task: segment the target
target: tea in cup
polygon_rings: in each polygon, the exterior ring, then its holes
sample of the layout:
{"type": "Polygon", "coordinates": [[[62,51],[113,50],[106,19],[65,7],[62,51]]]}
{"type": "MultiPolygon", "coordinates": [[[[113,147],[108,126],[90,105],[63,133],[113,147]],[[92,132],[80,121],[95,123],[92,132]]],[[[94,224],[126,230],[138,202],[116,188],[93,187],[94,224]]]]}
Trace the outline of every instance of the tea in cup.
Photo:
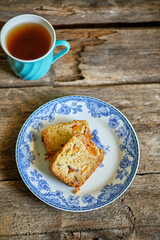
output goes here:
{"type": "Polygon", "coordinates": [[[42,77],[47,73],[51,66],[57,59],[61,57],[68,52],[70,48],[70,44],[64,40],[60,40],[56,41],[56,34],[54,29],[52,25],[45,19],[39,16],[31,14],[24,14],[13,18],[6,23],[3,27],[0,34],[0,39],[1,45],[7,56],[8,61],[11,67],[15,74],[23,79],[30,80],[36,80],[42,77]],[[65,46],[65,49],[58,53],[57,55],[53,56],[53,51],[55,47],[60,45],[65,46]]]}

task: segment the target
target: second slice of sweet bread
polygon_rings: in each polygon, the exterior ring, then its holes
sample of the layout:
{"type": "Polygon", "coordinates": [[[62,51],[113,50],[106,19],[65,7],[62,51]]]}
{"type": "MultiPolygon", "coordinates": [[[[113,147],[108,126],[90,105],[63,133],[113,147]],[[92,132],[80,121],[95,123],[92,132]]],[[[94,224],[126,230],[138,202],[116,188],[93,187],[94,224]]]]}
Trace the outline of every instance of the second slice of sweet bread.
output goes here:
{"type": "Polygon", "coordinates": [[[78,189],[80,188],[96,169],[102,162],[104,157],[104,153],[103,149],[99,149],[92,141],[92,140],[85,135],[83,134],[76,134],[67,142],[61,150],[55,154],[52,160],[50,168],[53,173],[64,182],[69,185],[78,189]]]}
{"type": "Polygon", "coordinates": [[[89,139],[91,139],[91,135],[88,123],[86,120],[74,120],[74,121],[66,123],[62,123],[62,122],[55,125],[49,127],[44,130],[43,129],[42,136],[48,155],[50,161],[51,156],[53,155],[63,147],[70,139],[72,137],[76,134],[79,133],[85,134],[89,139]]]}

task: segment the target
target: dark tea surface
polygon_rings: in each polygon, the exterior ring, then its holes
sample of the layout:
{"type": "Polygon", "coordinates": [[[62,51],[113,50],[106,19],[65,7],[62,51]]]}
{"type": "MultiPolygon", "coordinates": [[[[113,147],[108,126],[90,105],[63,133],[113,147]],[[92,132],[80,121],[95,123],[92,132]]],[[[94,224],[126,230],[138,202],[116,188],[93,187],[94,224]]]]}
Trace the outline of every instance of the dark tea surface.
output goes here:
{"type": "Polygon", "coordinates": [[[26,60],[33,60],[41,57],[47,53],[50,48],[51,44],[51,37],[49,33],[44,27],[39,24],[35,23],[24,23],[26,24],[22,24],[18,25],[11,29],[6,38],[6,46],[10,54],[15,57],[19,59],[26,60]]]}

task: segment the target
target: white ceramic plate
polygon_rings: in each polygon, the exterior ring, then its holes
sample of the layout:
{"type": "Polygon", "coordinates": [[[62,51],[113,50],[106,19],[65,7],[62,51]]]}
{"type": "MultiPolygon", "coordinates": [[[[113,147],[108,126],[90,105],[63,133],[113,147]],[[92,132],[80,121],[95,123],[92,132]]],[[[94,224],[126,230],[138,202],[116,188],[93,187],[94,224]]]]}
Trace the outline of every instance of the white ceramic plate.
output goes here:
{"type": "Polygon", "coordinates": [[[128,188],[136,173],[139,161],[139,146],[137,137],[131,125],[124,115],[112,106],[105,102],[98,99],[82,96],[69,96],[56,99],[45,104],[36,110],[27,120],[24,124],[18,136],[16,148],[16,157],[18,169],[23,180],[30,190],[39,198],[46,203],[57,208],[68,211],[90,211],[104,206],[112,202],[120,196],[128,188]],[[93,140],[98,147],[104,149],[105,155],[104,161],[96,170],[81,188],[81,189],[78,195],[74,194],[74,189],[68,186],[53,175],[49,169],[49,161],[44,160],[46,151],[42,139],[42,131],[49,126],[54,125],[60,122],[68,122],[76,119],[79,120],[87,120],[89,124],[91,132],[94,135],[93,140]]]}

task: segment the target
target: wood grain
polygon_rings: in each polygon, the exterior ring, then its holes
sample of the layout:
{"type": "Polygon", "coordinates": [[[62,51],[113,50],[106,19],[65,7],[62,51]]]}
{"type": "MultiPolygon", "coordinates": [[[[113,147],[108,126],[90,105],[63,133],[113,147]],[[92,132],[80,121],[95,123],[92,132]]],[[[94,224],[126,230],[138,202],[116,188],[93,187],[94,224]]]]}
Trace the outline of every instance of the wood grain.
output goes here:
{"type": "Polygon", "coordinates": [[[35,1],[27,0],[20,1],[17,0],[13,1],[5,1],[1,4],[0,9],[0,21],[4,22],[13,17],[20,14],[31,13],[40,15],[47,18],[53,25],[63,25],[84,24],[88,23],[92,24],[99,23],[106,23],[143,22],[147,22],[160,21],[160,15],[159,11],[160,7],[160,2],[157,0],[140,0],[142,1],[136,0],[133,1],[129,0],[114,0],[104,1],[106,0],[96,1],[90,0],[86,1],[82,0],[76,1],[70,0],[66,1],[62,0],[61,1],[51,0],[43,0],[35,1]]]}
{"type": "Polygon", "coordinates": [[[160,172],[159,161],[159,157],[160,147],[159,143],[160,127],[160,84],[142,84],[138,85],[130,85],[108,86],[89,88],[91,87],[84,87],[80,88],[72,87],[68,88],[62,87],[58,88],[48,87],[19,88],[7,89],[0,89],[0,110],[2,114],[0,116],[0,139],[1,143],[0,148],[0,170],[1,173],[0,180],[16,179],[20,179],[15,162],[15,145],[18,134],[23,124],[32,112],[45,103],[58,97],[69,95],[84,95],[99,98],[111,104],[117,108],[128,118],[138,134],[141,150],[141,159],[138,174],[152,173],[156,173],[160,172]]]}
{"type": "Polygon", "coordinates": [[[132,236],[136,236],[135,237],[144,233],[144,229],[147,229],[148,237],[157,238],[160,224],[159,212],[160,208],[160,204],[158,198],[160,194],[160,189],[156,187],[160,185],[160,175],[154,174],[149,177],[147,175],[141,176],[137,176],[128,190],[117,200],[113,203],[96,211],[80,213],[65,212],[51,207],[43,203],[31,193],[21,180],[19,181],[10,181],[0,182],[1,198],[0,203],[3,208],[0,213],[1,225],[0,235],[3,236],[15,236],[36,234],[36,235],[48,233],[56,234],[60,236],[68,235],[67,239],[74,239],[72,233],[77,234],[81,232],[81,239],[85,239],[86,236],[92,237],[94,236],[105,239],[131,239],[132,236]]]}
{"type": "MultiPolygon", "coordinates": [[[[96,29],[87,31],[87,29],[82,31],[81,29],[73,32],[70,31],[66,33],[73,39],[75,33],[78,38],[72,41],[71,42],[71,47],[76,52],[72,55],[76,57],[74,62],[72,58],[72,64],[75,62],[74,67],[77,66],[77,73],[79,73],[78,79],[73,80],[66,83],[62,72],[60,62],[65,60],[63,58],[58,62],[53,65],[55,73],[54,82],[55,84],[60,86],[65,85],[90,86],[97,85],[114,84],[131,83],[160,82],[160,74],[159,70],[160,56],[159,52],[160,50],[160,43],[159,41],[160,33],[159,29],[120,29],[122,30],[114,29],[96,29]],[[56,76],[61,74],[61,80],[56,76]]],[[[61,63],[66,66],[69,61],[61,63]]],[[[65,59],[69,60],[69,54],[65,59]]],[[[74,76],[73,72],[71,76],[74,76]]]]}
{"type": "MultiPolygon", "coordinates": [[[[146,227],[142,226],[144,227],[141,227],[135,228],[135,232],[132,233],[129,237],[122,233],[119,232],[122,232],[118,229],[114,230],[98,230],[100,229],[95,230],[79,231],[80,232],[74,231],[65,231],[59,232],[61,231],[55,232],[55,231],[43,234],[35,234],[31,235],[27,234],[22,235],[10,236],[9,237],[10,240],[58,240],[87,240],[93,240],[102,239],[113,240],[132,239],[141,240],[143,239],[148,240],[152,240],[159,239],[160,237],[160,233],[159,227],[155,227],[153,226],[148,228],[148,226],[146,227]],[[117,234],[120,233],[119,235],[117,234]]],[[[2,235],[1,240],[8,240],[8,236],[3,236],[2,235]]]]}
{"type": "MultiPolygon", "coordinates": [[[[160,71],[159,67],[160,63],[160,32],[159,28],[151,29],[138,28],[132,29],[106,29],[79,29],[57,30],[57,39],[64,39],[69,41],[71,48],[69,52],[63,57],[53,64],[46,76],[37,81],[27,81],[17,78],[11,71],[8,65],[5,54],[3,52],[0,48],[0,87],[46,86],[86,86],[109,85],[140,83],[160,83],[160,71]]],[[[54,54],[61,50],[59,48],[55,50],[54,54]]]]}
{"type": "MultiPolygon", "coordinates": [[[[7,62],[6,56],[0,46],[0,173],[0,239],[5,240],[90,240],[96,239],[119,240],[160,240],[160,154],[160,67],[160,10],[160,0],[110,0],[106,1],[84,0],[76,1],[70,0],[66,1],[46,0],[33,1],[27,0],[1,1],[0,8],[0,28],[11,18],[20,14],[31,13],[39,15],[49,20],[56,30],[57,40],[62,39],[67,40],[71,46],[70,51],[63,57],[54,63],[47,74],[41,79],[37,81],[27,81],[20,79],[13,74],[7,62]],[[109,103],[117,108],[126,116],[133,126],[139,139],[141,156],[138,171],[134,180],[125,193],[111,204],[95,211],[80,213],[65,212],[48,206],[32,194],[23,182],[17,169],[15,157],[15,147],[18,134],[25,120],[41,105],[56,98],[75,94],[99,98],[109,103]]],[[[64,48],[59,47],[54,50],[54,55],[64,48]]]]}

